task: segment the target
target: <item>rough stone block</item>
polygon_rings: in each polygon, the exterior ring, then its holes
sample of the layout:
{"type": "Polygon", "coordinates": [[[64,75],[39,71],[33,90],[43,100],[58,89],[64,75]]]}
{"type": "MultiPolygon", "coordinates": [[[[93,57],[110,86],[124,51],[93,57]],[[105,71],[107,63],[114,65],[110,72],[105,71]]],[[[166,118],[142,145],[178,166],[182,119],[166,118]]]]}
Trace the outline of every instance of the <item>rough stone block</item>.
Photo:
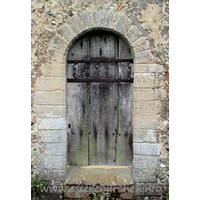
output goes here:
{"type": "Polygon", "coordinates": [[[70,18],[67,22],[67,24],[70,26],[71,30],[76,34],[74,35],[79,35],[77,34],[81,33],[82,30],[80,26],[79,26],[81,18],[80,20],[80,17],[78,15],[74,15],[74,16],[70,18]]]}
{"type": "Polygon", "coordinates": [[[66,160],[64,156],[47,155],[46,155],[41,157],[43,164],[44,169],[51,169],[64,170],[66,166],[65,167],[65,162],[66,160]]]}
{"type": "Polygon", "coordinates": [[[66,77],[66,65],[64,64],[50,64],[49,67],[49,76],[54,77],[66,77]]]}
{"type": "Polygon", "coordinates": [[[66,122],[65,118],[41,118],[43,119],[38,119],[37,124],[37,128],[41,130],[54,130],[54,129],[58,130],[62,130],[66,129],[66,122]]]}
{"type": "Polygon", "coordinates": [[[38,79],[37,77],[36,83],[36,87],[38,91],[42,91],[55,90],[61,90],[65,91],[66,89],[66,77],[39,77],[38,79]]]}
{"type": "Polygon", "coordinates": [[[68,46],[69,42],[66,41],[57,36],[53,36],[55,37],[51,40],[50,45],[51,46],[55,48],[65,52],[68,46]]]}
{"type": "Polygon", "coordinates": [[[147,101],[154,100],[154,89],[134,89],[134,101],[147,101]]]}
{"type": "Polygon", "coordinates": [[[146,169],[150,169],[152,170],[158,168],[158,156],[141,155],[140,155],[134,155],[133,162],[133,168],[146,169]]]}
{"type": "Polygon", "coordinates": [[[161,195],[163,190],[163,188],[162,184],[154,183],[135,183],[135,195],[161,195]]]}
{"type": "Polygon", "coordinates": [[[144,129],[147,130],[152,129],[154,130],[158,128],[159,126],[159,120],[160,122],[159,118],[160,120],[159,116],[155,116],[157,115],[153,116],[138,116],[134,118],[134,129],[136,130],[140,130],[144,129]]]}
{"type": "Polygon", "coordinates": [[[39,105],[65,105],[66,103],[66,92],[60,91],[56,90],[58,91],[37,91],[35,94],[35,99],[34,99],[36,104],[39,105]]]}
{"type": "Polygon", "coordinates": [[[80,16],[79,14],[81,20],[80,21],[79,25],[82,31],[83,30],[90,29],[92,26],[91,12],[89,11],[85,11],[81,13],[80,12],[80,16]]]}
{"type": "Polygon", "coordinates": [[[141,31],[135,26],[132,25],[129,29],[125,34],[125,36],[131,44],[133,42],[135,41],[143,35],[141,31]]]}
{"type": "Polygon", "coordinates": [[[140,38],[131,44],[131,46],[132,46],[135,53],[138,52],[146,50],[150,48],[149,43],[150,42],[146,39],[148,38],[142,37],[140,38]]]}
{"type": "Polygon", "coordinates": [[[41,141],[43,141],[45,143],[63,143],[67,142],[67,132],[63,130],[62,132],[62,130],[58,130],[54,131],[49,130],[47,131],[41,131],[41,141]]]}
{"type": "Polygon", "coordinates": [[[66,146],[67,146],[66,143],[49,143],[47,144],[46,145],[46,149],[44,150],[46,154],[51,155],[60,156],[64,156],[66,151],[67,151],[66,146]]]}
{"type": "Polygon", "coordinates": [[[133,69],[135,73],[143,73],[158,72],[163,72],[163,67],[162,65],[152,64],[135,64],[133,69]]]}
{"type": "Polygon", "coordinates": [[[35,106],[35,113],[36,113],[38,117],[45,117],[45,118],[49,117],[53,118],[54,117],[59,117],[64,118],[66,115],[66,106],[46,106],[42,105],[40,106],[35,106]]]}
{"type": "Polygon", "coordinates": [[[105,27],[112,29],[113,29],[118,21],[118,20],[120,16],[118,13],[111,11],[110,11],[106,13],[105,18],[105,27]]]}
{"type": "Polygon", "coordinates": [[[150,64],[154,62],[153,57],[149,50],[144,50],[146,51],[143,51],[135,53],[135,58],[134,62],[137,64],[150,64]]]}
{"type": "Polygon", "coordinates": [[[40,69],[43,76],[47,77],[48,75],[49,77],[49,66],[44,64],[42,65],[41,65],[40,69]]]}
{"type": "Polygon", "coordinates": [[[57,31],[59,36],[69,42],[72,42],[70,41],[76,37],[76,36],[74,32],[73,32],[71,28],[68,24],[65,24],[61,26],[58,30],[59,31],[57,31]]]}
{"type": "Polygon", "coordinates": [[[92,12],[92,18],[93,26],[96,27],[105,27],[105,15],[106,11],[104,10],[95,10],[93,11],[92,12]]]}
{"type": "Polygon", "coordinates": [[[134,154],[137,155],[160,155],[161,145],[159,144],[153,143],[155,144],[147,143],[134,143],[134,154]]]}
{"type": "Polygon", "coordinates": [[[143,101],[141,102],[135,102],[134,105],[134,114],[137,115],[147,116],[152,115],[157,115],[159,114],[161,109],[161,105],[160,101],[146,101],[148,102],[143,101]]]}
{"type": "Polygon", "coordinates": [[[66,54],[65,52],[60,51],[53,48],[51,48],[48,50],[47,57],[48,63],[56,63],[56,64],[58,63],[65,64],[66,54]]]}
{"type": "Polygon", "coordinates": [[[134,73],[134,87],[152,87],[150,88],[154,87],[155,79],[155,77],[153,73],[134,73]]]}
{"type": "Polygon", "coordinates": [[[154,130],[150,129],[150,130],[143,131],[139,130],[135,130],[134,133],[133,141],[139,143],[139,142],[154,143],[156,142],[156,134],[154,130]]]}
{"type": "Polygon", "coordinates": [[[131,20],[124,15],[120,14],[120,17],[116,25],[115,30],[122,34],[123,35],[126,31],[127,33],[127,31],[130,27],[132,23],[131,20]]]}
{"type": "MultiPolygon", "coordinates": [[[[41,176],[42,180],[48,181],[48,180],[52,182],[53,181],[57,182],[58,181],[64,181],[64,170],[60,170],[46,169],[42,169],[44,170],[39,170],[39,174],[38,174],[40,178],[41,176]]],[[[59,186],[57,185],[56,185],[57,187],[59,186]]],[[[64,185],[59,185],[62,186],[64,185]]],[[[58,190],[57,192],[59,192],[58,190]]],[[[61,190],[60,192],[62,192],[61,190]]]]}
{"type": "Polygon", "coordinates": [[[134,182],[156,182],[156,175],[155,170],[139,169],[133,169],[133,172],[134,182]]]}

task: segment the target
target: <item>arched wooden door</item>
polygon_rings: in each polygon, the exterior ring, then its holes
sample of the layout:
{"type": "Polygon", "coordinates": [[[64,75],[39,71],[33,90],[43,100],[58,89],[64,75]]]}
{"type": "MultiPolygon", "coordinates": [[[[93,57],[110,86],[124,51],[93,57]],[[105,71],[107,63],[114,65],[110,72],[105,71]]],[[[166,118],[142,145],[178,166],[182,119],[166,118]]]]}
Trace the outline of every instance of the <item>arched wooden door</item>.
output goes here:
{"type": "Polygon", "coordinates": [[[67,74],[68,83],[67,84],[68,132],[68,164],[74,166],[101,165],[118,165],[125,166],[132,165],[133,151],[132,120],[133,105],[132,101],[133,91],[133,80],[131,77],[132,55],[127,43],[118,36],[109,32],[94,31],[77,40],[71,48],[68,55],[67,74]]]}

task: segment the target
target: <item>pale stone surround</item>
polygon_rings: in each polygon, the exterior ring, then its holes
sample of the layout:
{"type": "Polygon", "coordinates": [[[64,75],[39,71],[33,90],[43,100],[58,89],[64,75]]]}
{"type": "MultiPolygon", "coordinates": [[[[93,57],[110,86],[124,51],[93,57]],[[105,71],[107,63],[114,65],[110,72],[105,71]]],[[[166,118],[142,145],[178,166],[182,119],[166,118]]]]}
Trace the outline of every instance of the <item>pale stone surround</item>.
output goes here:
{"type": "Polygon", "coordinates": [[[44,151],[38,159],[38,170],[42,178],[48,180],[57,180],[62,181],[66,178],[67,158],[67,124],[66,101],[67,95],[66,86],[67,82],[66,75],[66,63],[68,51],[75,40],[85,33],[99,29],[113,32],[122,37],[130,47],[134,58],[134,85],[134,124],[133,137],[134,157],[133,162],[135,182],[152,182],[156,181],[154,171],[159,167],[158,163],[161,147],[156,141],[155,131],[159,126],[160,118],[161,100],[166,99],[166,93],[164,89],[160,89],[163,79],[162,73],[164,69],[162,65],[155,64],[149,45],[148,38],[144,37],[142,33],[126,15],[120,13],[106,10],[95,10],[93,11],[85,11],[78,15],[73,16],[63,25],[57,31],[57,33],[51,41],[48,51],[48,62],[44,69],[45,73],[36,80],[36,89],[34,98],[35,104],[35,109],[37,117],[36,123],[38,132],[40,133],[44,151]]]}

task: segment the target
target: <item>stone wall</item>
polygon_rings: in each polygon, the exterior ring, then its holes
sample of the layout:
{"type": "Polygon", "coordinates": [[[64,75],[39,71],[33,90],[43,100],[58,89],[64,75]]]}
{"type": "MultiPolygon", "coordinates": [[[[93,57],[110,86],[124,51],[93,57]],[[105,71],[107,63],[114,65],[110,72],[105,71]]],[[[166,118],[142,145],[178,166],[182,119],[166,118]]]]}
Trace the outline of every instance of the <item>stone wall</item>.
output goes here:
{"type": "Polygon", "coordinates": [[[32,13],[31,23],[32,27],[31,32],[31,46],[32,50],[31,67],[31,76],[32,80],[31,89],[31,95],[32,99],[31,110],[32,115],[31,122],[32,177],[37,174],[45,181],[53,182],[64,180],[66,175],[66,148],[67,144],[66,109],[66,58],[68,49],[75,39],[85,32],[100,28],[112,31],[124,38],[131,47],[134,57],[134,142],[134,158],[133,162],[135,183],[155,182],[160,183],[167,183],[169,167],[168,154],[169,146],[168,141],[169,119],[168,109],[169,87],[166,76],[169,72],[168,64],[169,60],[168,55],[169,39],[169,4],[167,0],[132,0],[126,1],[104,0],[84,1],[76,0],[72,1],[58,0],[32,0],[31,15],[32,13]]]}

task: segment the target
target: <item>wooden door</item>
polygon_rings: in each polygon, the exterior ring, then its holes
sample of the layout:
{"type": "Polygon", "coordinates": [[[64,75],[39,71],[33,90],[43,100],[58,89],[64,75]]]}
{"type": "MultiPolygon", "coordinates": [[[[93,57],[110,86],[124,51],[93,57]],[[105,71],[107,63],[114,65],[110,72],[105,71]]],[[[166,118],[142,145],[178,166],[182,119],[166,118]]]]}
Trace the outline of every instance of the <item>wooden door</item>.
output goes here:
{"type": "Polygon", "coordinates": [[[106,32],[95,31],[77,40],[70,50],[68,56],[68,61],[73,60],[97,60],[97,63],[68,63],[67,68],[67,76],[68,80],[67,87],[68,127],[68,161],[70,165],[75,166],[100,165],[132,165],[132,117],[133,108],[132,101],[132,81],[126,82],[121,81],[121,79],[130,80],[130,75],[131,69],[127,62],[101,62],[102,60],[121,59],[132,59],[132,55],[128,46],[119,36],[106,32]],[[120,81],[109,81],[112,80],[119,80],[120,77],[120,81]]]}

